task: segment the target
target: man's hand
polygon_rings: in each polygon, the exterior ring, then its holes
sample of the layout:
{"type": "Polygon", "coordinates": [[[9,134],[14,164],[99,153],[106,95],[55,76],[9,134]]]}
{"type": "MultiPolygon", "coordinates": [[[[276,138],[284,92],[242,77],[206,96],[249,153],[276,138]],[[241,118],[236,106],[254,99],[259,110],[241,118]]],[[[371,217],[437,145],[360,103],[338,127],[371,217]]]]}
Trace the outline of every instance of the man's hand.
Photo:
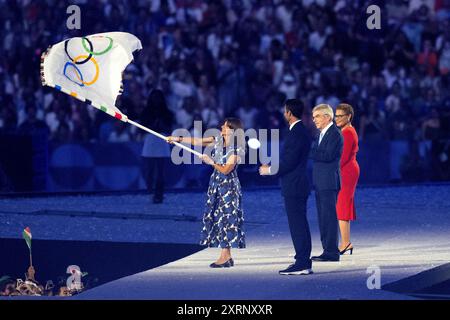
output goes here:
{"type": "Polygon", "coordinates": [[[265,175],[270,175],[270,166],[266,165],[262,165],[261,167],[260,165],[259,171],[260,175],[264,176],[265,175]]]}

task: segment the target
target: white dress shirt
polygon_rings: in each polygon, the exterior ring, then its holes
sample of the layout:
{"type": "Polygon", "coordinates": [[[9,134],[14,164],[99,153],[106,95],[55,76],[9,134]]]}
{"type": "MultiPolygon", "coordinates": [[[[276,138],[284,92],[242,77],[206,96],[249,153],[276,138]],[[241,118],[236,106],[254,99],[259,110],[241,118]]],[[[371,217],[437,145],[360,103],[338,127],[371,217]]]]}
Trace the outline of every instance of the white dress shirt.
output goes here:
{"type": "Polygon", "coordinates": [[[292,129],[295,125],[296,124],[301,121],[300,119],[296,121],[290,125],[289,130],[293,130],[292,129]]]}
{"type": "Polygon", "coordinates": [[[319,146],[321,142],[328,129],[333,125],[333,122],[331,122],[320,132],[319,141],[319,146]]]}

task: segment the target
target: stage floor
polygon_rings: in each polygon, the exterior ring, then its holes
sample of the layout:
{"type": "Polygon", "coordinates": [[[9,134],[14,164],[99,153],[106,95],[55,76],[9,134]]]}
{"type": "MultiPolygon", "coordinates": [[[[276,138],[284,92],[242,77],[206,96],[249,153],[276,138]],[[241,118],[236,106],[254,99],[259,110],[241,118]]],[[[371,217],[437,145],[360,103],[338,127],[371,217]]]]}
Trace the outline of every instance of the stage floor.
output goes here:
{"type": "MultiPolygon", "coordinates": [[[[359,188],[356,195],[358,221],[352,224],[352,242],[355,248],[353,254],[343,256],[340,262],[313,263],[314,274],[309,276],[279,276],[278,271],[293,262],[293,250],[281,196],[279,190],[244,191],[243,199],[246,223],[247,248],[233,251],[235,267],[228,269],[212,269],[207,266],[218,256],[218,249],[206,249],[171,263],[98,286],[70,299],[231,299],[235,300],[268,299],[412,299],[411,295],[394,293],[381,289],[369,289],[366,281],[378,269],[382,286],[450,262],[450,185],[445,185],[399,187],[359,188]]],[[[198,244],[203,207],[206,198],[205,193],[168,193],[163,204],[153,204],[149,196],[142,195],[57,197],[43,198],[0,199],[0,238],[20,238],[24,226],[30,226],[34,239],[168,243],[198,244]]],[[[312,195],[308,202],[308,212],[313,242],[313,255],[322,253],[314,199],[312,195]]]]}

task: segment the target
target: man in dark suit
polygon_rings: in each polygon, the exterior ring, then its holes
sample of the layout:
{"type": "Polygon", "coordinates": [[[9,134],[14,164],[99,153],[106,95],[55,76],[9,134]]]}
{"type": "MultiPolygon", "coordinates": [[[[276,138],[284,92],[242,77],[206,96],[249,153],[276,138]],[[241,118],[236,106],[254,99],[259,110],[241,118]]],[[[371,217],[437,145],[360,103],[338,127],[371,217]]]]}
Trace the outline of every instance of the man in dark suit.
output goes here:
{"type": "Polygon", "coordinates": [[[277,173],[276,168],[265,165],[260,167],[260,175],[276,175],[280,177],[281,181],[281,191],[284,199],[290,231],[295,251],[295,263],[291,265],[286,269],[278,273],[285,275],[307,275],[312,273],[310,256],[311,252],[311,236],[306,214],[306,205],[310,190],[309,182],[307,176],[307,162],[311,145],[311,140],[307,130],[300,119],[303,112],[303,105],[301,101],[297,99],[288,99],[285,104],[284,116],[289,126],[289,131],[284,142],[284,146],[280,157],[280,161],[277,173]]]}
{"type": "Polygon", "coordinates": [[[338,224],[336,210],[336,206],[337,196],[340,189],[340,169],[339,164],[343,146],[343,138],[339,130],[333,122],[334,115],[333,110],[328,104],[320,104],[313,108],[313,120],[316,126],[320,131],[319,137],[313,144],[311,152],[311,157],[313,160],[313,185],[315,189],[315,194],[321,240],[323,249],[323,253],[319,256],[312,257],[312,261],[339,261],[340,254],[338,248],[338,224]]]}

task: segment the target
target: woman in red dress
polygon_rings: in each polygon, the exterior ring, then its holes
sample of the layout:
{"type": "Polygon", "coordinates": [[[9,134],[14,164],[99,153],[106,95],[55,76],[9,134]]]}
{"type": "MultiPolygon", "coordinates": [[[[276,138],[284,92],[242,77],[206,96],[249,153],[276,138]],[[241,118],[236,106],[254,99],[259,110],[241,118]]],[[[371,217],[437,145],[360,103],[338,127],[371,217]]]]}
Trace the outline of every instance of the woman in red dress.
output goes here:
{"type": "Polygon", "coordinates": [[[344,140],[343,150],[340,162],[341,182],[341,189],[338,195],[336,208],[341,237],[341,241],[339,249],[341,255],[348,251],[352,254],[353,247],[350,241],[350,221],[356,220],[356,213],[354,201],[354,195],[360,172],[359,166],[356,160],[356,154],[358,150],[358,136],[354,128],[351,124],[354,116],[354,112],[352,106],[348,104],[339,104],[336,108],[336,124],[341,130],[344,140]]]}

